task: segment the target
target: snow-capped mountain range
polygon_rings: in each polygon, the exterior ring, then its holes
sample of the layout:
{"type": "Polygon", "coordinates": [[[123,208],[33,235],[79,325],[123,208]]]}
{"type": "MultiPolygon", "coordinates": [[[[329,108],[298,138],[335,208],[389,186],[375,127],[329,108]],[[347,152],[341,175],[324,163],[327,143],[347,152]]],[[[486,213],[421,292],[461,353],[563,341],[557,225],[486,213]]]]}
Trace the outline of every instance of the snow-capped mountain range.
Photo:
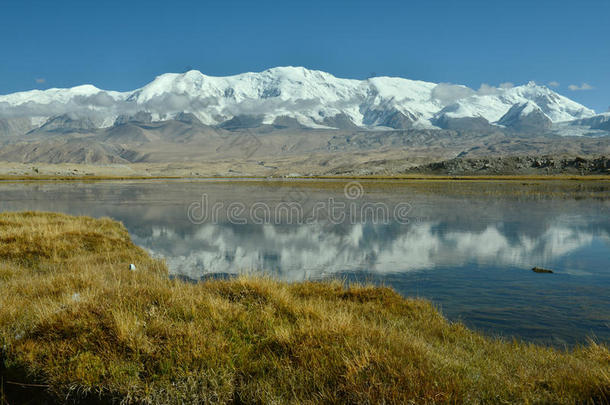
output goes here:
{"type": "Polygon", "coordinates": [[[518,130],[532,130],[547,129],[556,124],[564,128],[573,124],[581,127],[597,125],[604,129],[610,119],[606,114],[596,115],[594,111],[547,88],[531,82],[525,85],[496,87],[484,86],[477,91],[461,85],[439,84],[393,77],[375,77],[364,80],[342,79],[325,72],[297,67],[277,67],[257,73],[247,73],[224,77],[207,76],[195,70],[180,74],[169,73],[159,76],[143,87],[133,91],[121,92],[102,90],[88,84],[66,89],[33,90],[0,96],[0,120],[14,126],[17,119],[23,125],[29,124],[33,128],[54,128],[76,122],[79,130],[111,127],[125,122],[135,117],[143,117],[149,121],[165,121],[186,116],[194,117],[204,125],[229,127],[272,124],[295,125],[308,128],[344,128],[391,129],[420,128],[475,129],[485,126],[518,130]]]}

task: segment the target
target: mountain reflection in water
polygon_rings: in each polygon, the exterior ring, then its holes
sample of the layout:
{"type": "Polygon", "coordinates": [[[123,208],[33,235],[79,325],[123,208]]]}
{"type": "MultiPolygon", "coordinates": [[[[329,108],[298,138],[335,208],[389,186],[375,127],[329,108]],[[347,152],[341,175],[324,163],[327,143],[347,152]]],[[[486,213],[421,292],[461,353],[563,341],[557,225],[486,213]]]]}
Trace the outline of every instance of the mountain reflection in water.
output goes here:
{"type": "Polygon", "coordinates": [[[202,224],[193,233],[183,234],[165,226],[153,226],[149,235],[134,235],[135,242],[166,259],[173,273],[196,279],[208,273],[226,273],[237,274],[246,271],[265,271],[289,281],[296,281],[319,278],[341,272],[362,270],[383,274],[431,270],[437,267],[458,267],[468,263],[491,264],[498,266],[523,266],[525,270],[533,265],[553,266],[558,273],[589,274],[586,268],[564,267],[560,261],[572,252],[591,244],[596,237],[610,243],[608,232],[604,230],[597,231],[564,225],[552,225],[535,237],[526,234],[512,235],[502,232],[503,224],[491,224],[480,231],[450,230],[441,222],[421,222],[415,225],[378,225],[372,224],[336,225],[337,229],[315,224],[295,226],[269,225],[202,224]]]}
{"type": "Polygon", "coordinates": [[[215,274],[264,273],[289,281],[296,281],[331,277],[390,285],[406,296],[416,295],[432,299],[449,318],[489,332],[560,345],[582,342],[592,336],[601,341],[610,342],[610,182],[520,184],[492,182],[458,183],[389,183],[361,182],[364,192],[359,201],[394,205],[407,202],[411,207],[408,223],[357,220],[332,223],[322,216],[311,223],[272,222],[261,224],[235,224],[222,219],[195,224],[186,216],[189,205],[207,195],[211,202],[275,205],[293,199],[311,204],[330,198],[350,203],[343,191],[343,182],[323,184],[290,182],[239,182],[136,181],[132,182],[0,184],[0,210],[44,210],[96,216],[108,216],[123,222],[136,243],[166,260],[172,274],[196,280],[215,274]],[[554,274],[536,274],[530,270],[535,266],[553,269],[554,274]]]}

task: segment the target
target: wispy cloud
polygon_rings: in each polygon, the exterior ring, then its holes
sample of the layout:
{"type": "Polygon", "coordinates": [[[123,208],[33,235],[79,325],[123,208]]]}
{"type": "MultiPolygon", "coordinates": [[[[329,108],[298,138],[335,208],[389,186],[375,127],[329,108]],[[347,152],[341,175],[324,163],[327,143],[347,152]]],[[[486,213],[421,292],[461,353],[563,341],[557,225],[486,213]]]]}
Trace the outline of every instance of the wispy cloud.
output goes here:
{"type": "Polygon", "coordinates": [[[481,84],[478,90],[474,90],[466,86],[447,83],[439,83],[432,91],[431,97],[445,105],[449,105],[456,102],[461,99],[467,98],[476,95],[481,96],[501,94],[503,90],[507,90],[515,86],[512,82],[503,82],[498,85],[498,87],[484,83],[481,84]]]}
{"type": "Polygon", "coordinates": [[[463,98],[466,98],[476,94],[474,90],[462,85],[456,85],[449,83],[441,83],[433,88],[431,95],[433,99],[437,99],[444,105],[448,105],[453,103],[463,98]]]}
{"type": "Polygon", "coordinates": [[[37,78],[36,77],[35,82],[39,84],[43,84],[47,81],[46,80],[45,78],[37,78]]]}
{"type": "Polygon", "coordinates": [[[581,91],[592,90],[595,88],[587,83],[583,83],[580,86],[572,84],[568,86],[569,89],[573,91],[581,91]]]}
{"type": "Polygon", "coordinates": [[[478,95],[494,95],[498,93],[498,89],[496,87],[483,83],[479,88],[477,92],[478,95]]]}
{"type": "Polygon", "coordinates": [[[560,83],[556,81],[550,81],[548,84],[548,86],[555,88],[559,87],[560,85],[560,83]]]}

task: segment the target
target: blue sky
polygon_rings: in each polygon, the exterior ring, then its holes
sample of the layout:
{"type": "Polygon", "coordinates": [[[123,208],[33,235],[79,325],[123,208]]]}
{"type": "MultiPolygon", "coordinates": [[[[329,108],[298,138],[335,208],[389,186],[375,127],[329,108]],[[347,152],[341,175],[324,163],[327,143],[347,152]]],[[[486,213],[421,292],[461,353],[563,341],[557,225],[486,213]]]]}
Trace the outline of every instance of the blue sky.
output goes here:
{"type": "Polygon", "coordinates": [[[327,71],[339,77],[364,78],[372,73],[430,81],[465,84],[476,89],[483,83],[495,85],[505,82],[520,84],[533,80],[542,84],[558,82],[557,91],[598,111],[606,111],[610,106],[610,0],[556,1],[384,1],[216,1],[61,1],[2,0],[0,15],[0,94],[36,88],[65,87],[88,83],[110,90],[129,90],[142,86],[160,74],[194,68],[212,76],[262,70],[278,65],[295,65],[327,71]]]}

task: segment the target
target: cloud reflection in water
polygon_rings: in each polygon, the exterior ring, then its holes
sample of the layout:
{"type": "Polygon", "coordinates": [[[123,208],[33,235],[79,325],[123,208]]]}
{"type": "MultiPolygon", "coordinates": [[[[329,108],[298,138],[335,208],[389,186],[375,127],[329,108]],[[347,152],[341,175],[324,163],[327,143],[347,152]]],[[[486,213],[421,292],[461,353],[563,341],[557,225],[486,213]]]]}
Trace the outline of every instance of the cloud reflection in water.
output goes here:
{"type": "MultiPolygon", "coordinates": [[[[511,237],[502,232],[508,225],[488,225],[483,231],[449,230],[440,222],[423,222],[413,225],[381,225],[363,224],[328,226],[317,224],[284,226],[280,225],[251,225],[247,231],[232,224],[202,224],[191,234],[178,233],[168,227],[154,226],[150,235],[141,237],[134,235],[136,243],[165,258],[173,273],[195,279],[211,273],[270,272],[286,280],[314,279],[338,273],[363,270],[382,274],[430,270],[439,267],[458,267],[470,263],[528,267],[548,264],[576,250],[592,243],[596,236],[609,241],[608,234],[603,231],[597,235],[592,231],[564,225],[552,225],[536,237],[524,234],[511,237]]],[[[585,271],[580,269],[568,269],[573,275],[585,271]]]]}

